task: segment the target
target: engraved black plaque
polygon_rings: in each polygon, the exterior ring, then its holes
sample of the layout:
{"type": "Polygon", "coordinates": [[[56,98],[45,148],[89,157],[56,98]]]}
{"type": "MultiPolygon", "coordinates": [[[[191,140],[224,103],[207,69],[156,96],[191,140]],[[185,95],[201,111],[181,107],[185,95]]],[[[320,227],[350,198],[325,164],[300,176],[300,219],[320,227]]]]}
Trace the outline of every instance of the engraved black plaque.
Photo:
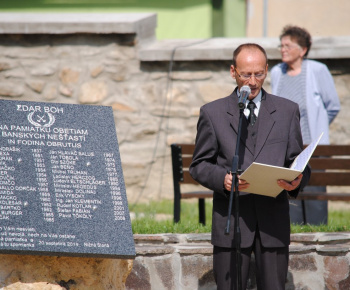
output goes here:
{"type": "Polygon", "coordinates": [[[111,107],[99,106],[14,101],[0,100],[0,253],[51,255],[116,258],[135,258],[135,249],[127,201],[113,114],[111,107]]]}

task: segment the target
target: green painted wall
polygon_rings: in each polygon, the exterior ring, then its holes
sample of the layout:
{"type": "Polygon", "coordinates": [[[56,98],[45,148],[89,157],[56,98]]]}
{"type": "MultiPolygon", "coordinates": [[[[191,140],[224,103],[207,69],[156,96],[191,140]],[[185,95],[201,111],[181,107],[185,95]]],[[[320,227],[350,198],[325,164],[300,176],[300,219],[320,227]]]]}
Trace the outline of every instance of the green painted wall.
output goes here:
{"type": "Polygon", "coordinates": [[[158,39],[175,39],[198,38],[223,37],[240,37],[245,35],[245,0],[0,0],[0,11],[5,12],[104,12],[102,13],[148,12],[157,13],[158,21],[158,25],[156,33],[158,39]]]}
{"type": "Polygon", "coordinates": [[[227,37],[246,37],[246,0],[224,0],[224,18],[223,16],[224,36],[227,37]]]}

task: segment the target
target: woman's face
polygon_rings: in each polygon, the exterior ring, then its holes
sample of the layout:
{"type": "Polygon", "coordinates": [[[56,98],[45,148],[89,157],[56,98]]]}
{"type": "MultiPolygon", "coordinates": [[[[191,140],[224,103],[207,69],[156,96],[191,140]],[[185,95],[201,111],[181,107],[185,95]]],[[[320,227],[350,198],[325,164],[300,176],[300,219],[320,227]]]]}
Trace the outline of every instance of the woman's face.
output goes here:
{"type": "Polygon", "coordinates": [[[281,42],[280,49],[281,53],[282,61],[290,65],[302,60],[305,54],[307,49],[302,47],[295,41],[289,36],[285,36],[281,38],[281,42]]]}

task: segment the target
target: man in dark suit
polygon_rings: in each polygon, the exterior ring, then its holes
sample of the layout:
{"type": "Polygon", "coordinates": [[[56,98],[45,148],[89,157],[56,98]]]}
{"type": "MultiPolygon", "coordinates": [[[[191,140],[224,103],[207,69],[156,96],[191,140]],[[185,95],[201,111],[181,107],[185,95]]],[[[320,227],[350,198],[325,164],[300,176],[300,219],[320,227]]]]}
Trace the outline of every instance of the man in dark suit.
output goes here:
{"type": "MultiPolygon", "coordinates": [[[[268,69],[266,52],[262,47],[256,44],[243,44],[234,51],[233,58],[233,63],[230,68],[231,75],[236,81],[238,86],[230,96],[212,102],[201,107],[197,128],[196,145],[190,170],[192,177],[204,186],[213,190],[212,244],[214,245],[213,268],[218,289],[236,289],[236,257],[234,237],[234,209],[231,218],[231,228],[228,236],[224,234],[227,220],[229,196],[232,184],[232,175],[228,172],[231,168],[236,146],[239,117],[239,109],[238,104],[241,86],[248,85],[251,90],[247,103],[253,100],[255,107],[254,113],[257,117],[255,122],[249,123],[249,111],[246,107],[244,113],[248,118],[243,118],[241,134],[239,157],[239,168],[245,170],[253,161],[283,167],[289,167],[297,155],[302,151],[303,145],[301,134],[298,105],[286,99],[269,94],[262,88],[268,69]]],[[[239,202],[240,226],[241,230],[242,274],[242,289],[246,289],[251,254],[254,252],[256,264],[256,274],[258,289],[267,290],[285,289],[285,285],[288,269],[289,248],[290,240],[290,226],[288,196],[296,197],[309,180],[310,169],[308,165],[304,172],[291,182],[280,180],[276,183],[284,190],[275,198],[256,194],[240,193],[239,202]]],[[[249,184],[243,180],[239,180],[238,190],[249,190],[249,184]]]]}

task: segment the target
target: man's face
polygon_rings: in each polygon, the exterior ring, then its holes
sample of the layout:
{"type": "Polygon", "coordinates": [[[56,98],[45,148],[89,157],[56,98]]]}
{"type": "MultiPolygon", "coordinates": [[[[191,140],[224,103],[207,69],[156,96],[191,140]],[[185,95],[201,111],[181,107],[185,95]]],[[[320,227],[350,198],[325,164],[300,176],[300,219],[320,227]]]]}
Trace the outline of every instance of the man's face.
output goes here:
{"type": "Polygon", "coordinates": [[[249,96],[249,100],[253,99],[257,96],[261,89],[263,84],[266,77],[268,67],[265,56],[260,50],[256,49],[243,49],[238,55],[236,61],[236,67],[232,65],[230,69],[231,76],[236,80],[239,89],[245,85],[249,86],[251,90],[251,94],[249,96]]]}

